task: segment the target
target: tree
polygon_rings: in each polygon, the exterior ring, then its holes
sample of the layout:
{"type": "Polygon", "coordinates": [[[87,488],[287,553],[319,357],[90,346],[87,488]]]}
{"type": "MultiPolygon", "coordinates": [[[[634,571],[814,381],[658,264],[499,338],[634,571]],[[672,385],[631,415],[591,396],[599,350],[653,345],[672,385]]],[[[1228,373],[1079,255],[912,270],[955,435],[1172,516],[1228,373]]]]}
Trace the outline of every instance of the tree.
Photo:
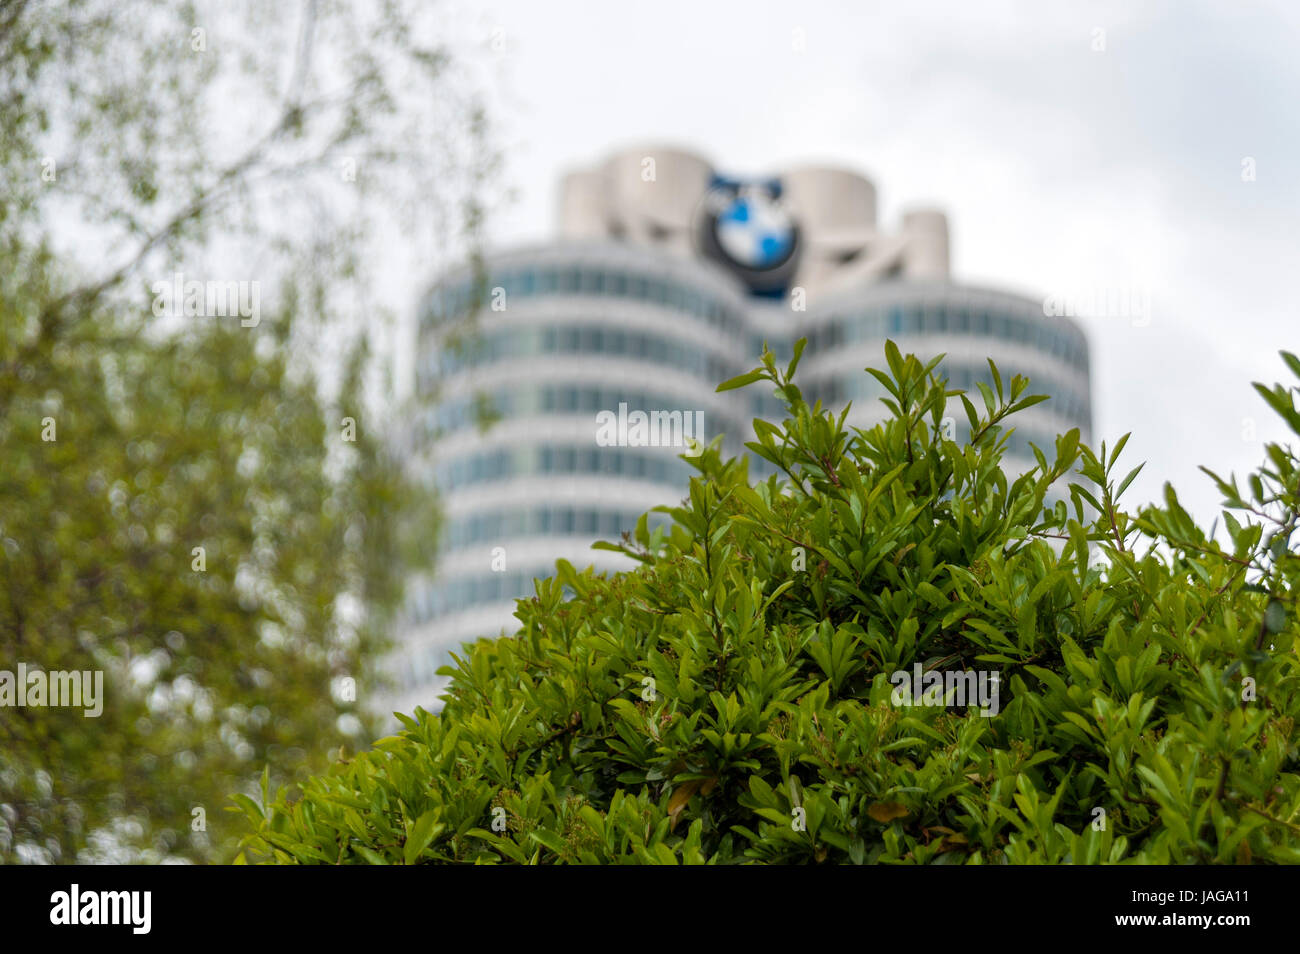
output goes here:
{"type": "Polygon", "coordinates": [[[103,711],[7,703],[0,710],[0,861],[229,860],[237,837],[221,808],[231,790],[255,791],[259,772],[283,783],[327,765],[327,750],[373,738],[378,726],[367,704],[381,687],[375,663],[386,643],[407,570],[428,563],[436,526],[435,501],[405,475],[390,450],[396,415],[391,387],[372,355],[382,341],[384,310],[371,292],[376,239],[408,212],[424,226],[405,228],[403,250],[414,254],[450,236],[472,247],[484,210],[477,197],[493,167],[484,118],[446,43],[431,42],[422,3],[245,4],[0,0],[0,370],[0,683],[17,669],[104,673],[103,711]],[[175,273],[198,284],[200,306],[225,293],[227,311],[196,316],[170,291],[175,273]],[[260,297],[257,316],[230,312],[230,296],[252,290],[260,297]]]}
{"type": "MultiPolygon", "coordinates": [[[[1300,507],[1300,469],[1293,449],[1273,446],[1244,494],[1235,479],[1217,480],[1226,498],[1226,544],[1196,526],[1168,487],[1164,506],[1125,511],[1119,501],[1133,474],[1115,470],[1125,439],[1096,453],[1067,432],[1021,477],[999,466],[1014,413],[1037,402],[1021,377],[1004,383],[996,369],[976,400],[947,388],[935,368],[887,343],[886,420],[867,430],[844,427],[845,417],[806,404],[793,379],[801,346],[784,370],[765,352],[761,366],[719,388],[768,382],[789,412],[781,424],[758,421],[752,449],[786,474],[750,486],[744,461],[706,450],[668,534],[640,527],[615,547],[640,561],[636,570],[604,577],[563,564],[518,606],[518,633],[465,646],[440,713],[403,717],[404,731],[310,779],[295,796],[267,785],[261,803],[239,799],[250,826],[244,857],[278,862],[767,863],[1295,862],[1300,859],[1300,780],[1293,729],[1299,710],[1293,593],[1300,567],[1290,544],[1300,507]],[[968,441],[944,440],[949,406],[968,418],[968,441]]],[[[1298,434],[1297,390],[1260,389],[1298,434]]]]}

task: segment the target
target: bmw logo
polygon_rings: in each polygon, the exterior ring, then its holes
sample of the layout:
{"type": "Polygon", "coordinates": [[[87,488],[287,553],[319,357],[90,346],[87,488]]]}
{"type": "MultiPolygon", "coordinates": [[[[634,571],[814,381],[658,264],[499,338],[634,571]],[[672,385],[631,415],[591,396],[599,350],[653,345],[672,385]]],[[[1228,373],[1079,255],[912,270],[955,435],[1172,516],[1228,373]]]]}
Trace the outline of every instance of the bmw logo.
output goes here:
{"type": "Polygon", "coordinates": [[[725,265],[745,282],[754,294],[778,297],[784,294],[792,275],[799,244],[799,230],[781,200],[781,185],[776,181],[742,183],[716,176],[702,207],[699,235],[702,252],[725,265]]]}

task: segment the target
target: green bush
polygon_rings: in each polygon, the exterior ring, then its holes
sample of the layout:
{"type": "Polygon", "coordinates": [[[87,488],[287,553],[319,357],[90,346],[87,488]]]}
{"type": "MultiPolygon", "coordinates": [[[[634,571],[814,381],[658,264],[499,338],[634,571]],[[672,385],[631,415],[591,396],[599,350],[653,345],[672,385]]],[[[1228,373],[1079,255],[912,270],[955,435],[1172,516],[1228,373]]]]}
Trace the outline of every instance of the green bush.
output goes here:
{"type": "MultiPolygon", "coordinates": [[[[791,376],[765,353],[762,366],[719,389],[771,381],[789,409],[781,426],[757,420],[753,450],[787,475],[750,486],[745,463],[708,448],[668,534],[639,529],[615,547],[641,561],[636,570],[607,577],[564,564],[519,605],[517,635],[466,647],[440,713],[403,718],[404,732],[306,782],[296,800],[283,792],[240,802],[252,825],[241,859],[291,862],[743,863],[1223,863],[1300,861],[1300,783],[1293,729],[1299,706],[1293,599],[1300,563],[1288,547],[1300,510],[1300,468],[1293,450],[1269,444],[1267,466],[1248,478],[1248,491],[1214,476],[1226,500],[1221,543],[1194,523],[1167,486],[1164,505],[1126,513],[1117,502],[1134,475],[1114,469],[1124,441],[1094,454],[1070,431],[1027,474],[1012,478],[1000,469],[1010,415],[1037,402],[1019,376],[1004,384],[996,369],[974,401],[935,378],[937,362],[902,356],[890,342],[887,373],[870,370],[888,392],[889,419],[865,432],[804,401],[791,376]],[[908,705],[890,677],[919,663],[926,671],[999,673],[999,705],[908,705]],[[958,444],[944,418],[949,406],[970,420],[969,442],[958,444]]],[[[1256,386],[1298,434],[1295,388],[1256,386]]]]}

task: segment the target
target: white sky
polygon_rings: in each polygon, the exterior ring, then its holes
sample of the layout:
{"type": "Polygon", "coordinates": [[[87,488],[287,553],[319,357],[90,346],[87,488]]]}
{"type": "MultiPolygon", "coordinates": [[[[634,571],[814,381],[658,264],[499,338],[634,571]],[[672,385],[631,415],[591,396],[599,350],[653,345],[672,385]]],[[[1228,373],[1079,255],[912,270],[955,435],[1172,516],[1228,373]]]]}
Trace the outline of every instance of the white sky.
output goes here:
{"type": "Polygon", "coordinates": [[[1300,350],[1292,296],[1300,253],[1300,136],[1292,113],[1300,95],[1300,4],[992,2],[687,2],[619,3],[570,0],[461,0],[451,19],[490,64],[496,120],[516,201],[495,220],[494,245],[550,238],[559,175],[622,146],[665,141],[700,151],[727,172],[758,174],[801,161],[829,161],[859,169],[878,186],[881,225],[891,229],[907,204],[934,204],[949,213],[955,279],[1004,287],[1038,297],[1101,288],[1133,288],[1151,295],[1151,322],[1140,328],[1127,318],[1084,319],[1092,350],[1096,442],[1133,431],[1124,459],[1149,464],[1124,497],[1129,505],[1161,497],[1161,484],[1170,479],[1194,514],[1207,522],[1217,513],[1218,494],[1196,466],[1243,473],[1261,461],[1263,440],[1285,437],[1249,383],[1287,379],[1278,349],[1300,350]],[[1257,181],[1242,182],[1242,158],[1255,158],[1257,181]],[[1105,30],[1105,52],[1093,52],[1096,29],[1105,30]],[[803,31],[805,52],[795,51],[795,30],[803,31]]]}

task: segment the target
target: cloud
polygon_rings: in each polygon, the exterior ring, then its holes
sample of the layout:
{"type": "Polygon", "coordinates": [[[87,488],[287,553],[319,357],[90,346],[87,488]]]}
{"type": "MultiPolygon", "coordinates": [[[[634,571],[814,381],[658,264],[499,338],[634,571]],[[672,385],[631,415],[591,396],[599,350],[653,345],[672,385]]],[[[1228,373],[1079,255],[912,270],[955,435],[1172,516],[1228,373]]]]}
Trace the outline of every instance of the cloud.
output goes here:
{"type": "Polygon", "coordinates": [[[1251,379],[1280,380],[1279,348],[1296,348],[1291,270],[1300,250],[1295,228],[1300,205],[1300,128],[1287,117],[1300,89],[1295,41],[1300,12],[1280,4],[1244,8],[1204,3],[1099,4],[1001,3],[751,3],[741,6],[675,2],[635,5],[501,0],[484,8],[511,40],[503,61],[500,116],[510,142],[508,174],[522,199],[496,228],[501,245],[552,235],[556,183],[564,169],[596,159],[621,143],[662,139],[690,143],[732,172],[762,172],[798,161],[825,160],[858,168],[875,180],[887,225],[909,203],[937,204],[951,215],[955,277],[1040,295],[1086,287],[1145,287],[1151,292],[1155,317],[1147,328],[1111,318],[1085,321],[1093,348],[1096,434],[1111,439],[1133,430],[1126,458],[1151,461],[1127,496],[1159,500],[1161,483],[1171,479],[1199,518],[1212,520],[1218,497],[1197,464],[1246,471],[1262,458],[1261,440],[1281,437],[1248,385],[1251,379]],[[1242,418],[1254,415],[1260,439],[1242,440],[1242,418]],[[1248,156],[1256,161],[1256,181],[1242,182],[1241,163],[1248,156]],[[1094,50],[1098,29],[1105,31],[1105,51],[1094,50]]]}

